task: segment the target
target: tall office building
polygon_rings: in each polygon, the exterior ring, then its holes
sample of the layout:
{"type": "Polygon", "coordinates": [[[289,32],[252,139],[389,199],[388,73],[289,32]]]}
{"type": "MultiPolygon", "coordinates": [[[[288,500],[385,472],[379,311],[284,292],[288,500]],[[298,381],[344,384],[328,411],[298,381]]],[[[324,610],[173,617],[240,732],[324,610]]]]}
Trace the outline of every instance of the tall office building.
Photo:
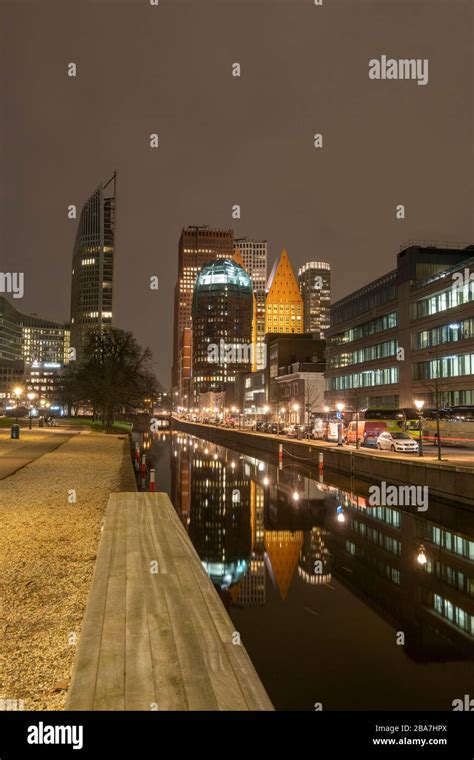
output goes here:
{"type": "Polygon", "coordinates": [[[83,206],[74,245],[71,294],[71,346],[76,352],[76,359],[80,361],[83,357],[83,351],[88,332],[95,328],[106,328],[111,326],[113,313],[113,271],[115,239],[116,193],[116,172],[105,184],[100,184],[83,206]]]}
{"type": "Polygon", "coordinates": [[[199,272],[194,289],[192,308],[193,329],[192,352],[193,377],[192,382],[194,403],[199,402],[199,393],[220,392],[227,391],[230,399],[233,395],[232,387],[239,372],[248,372],[251,368],[255,347],[253,337],[254,298],[251,280],[247,273],[235,260],[218,259],[207,263],[199,272]]]}
{"type": "MultiPolygon", "coordinates": [[[[240,253],[244,267],[248,273],[252,281],[254,293],[256,301],[256,340],[258,346],[264,349],[265,327],[265,308],[267,273],[267,258],[268,250],[267,241],[259,240],[250,240],[246,238],[241,238],[234,241],[234,251],[240,253]]],[[[264,368],[265,364],[264,350],[257,349],[256,362],[256,369],[264,368]]]]}
{"type": "Polygon", "coordinates": [[[304,306],[304,331],[312,334],[319,339],[324,339],[326,330],[330,327],[331,288],[330,283],[330,265],[325,262],[311,262],[305,264],[298,270],[298,280],[304,306]]]}
{"type": "Polygon", "coordinates": [[[285,249],[275,262],[267,284],[265,333],[304,333],[303,310],[303,301],[296,278],[285,249]]]}
{"type": "MultiPolygon", "coordinates": [[[[174,311],[174,333],[172,383],[174,392],[179,394],[173,397],[183,405],[184,401],[185,388],[189,383],[192,368],[181,361],[184,329],[192,327],[192,304],[194,284],[198,273],[205,264],[214,258],[231,258],[234,252],[233,239],[233,231],[212,229],[207,226],[190,226],[182,230],[179,242],[178,257],[178,278],[175,288],[174,311]],[[186,371],[180,373],[180,367],[186,367],[186,371]]],[[[185,340],[190,340],[189,334],[185,340]]]]}

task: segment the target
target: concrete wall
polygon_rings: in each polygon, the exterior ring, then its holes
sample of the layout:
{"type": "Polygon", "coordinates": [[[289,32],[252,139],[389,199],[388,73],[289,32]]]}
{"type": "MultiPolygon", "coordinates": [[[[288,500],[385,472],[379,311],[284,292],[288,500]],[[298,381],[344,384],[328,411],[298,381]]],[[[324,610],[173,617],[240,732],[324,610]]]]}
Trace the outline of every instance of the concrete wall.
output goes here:
{"type": "Polygon", "coordinates": [[[324,457],[324,468],[341,474],[352,475],[361,480],[407,485],[427,485],[432,496],[437,499],[474,506],[474,469],[444,463],[428,462],[418,458],[408,459],[389,457],[383,454],[365,452],[360,453],[353,449],[324,445],[311,441],[294,441],[281,436],[273,436],[210,426],[173,419],[171,428],[182,431],[231,448],[250,447],[258,451],[278,455],[279,445],[283,444],[283,456],[297,458],[316,471],[319,465],[319,453],[322,452],[324,457]]]}

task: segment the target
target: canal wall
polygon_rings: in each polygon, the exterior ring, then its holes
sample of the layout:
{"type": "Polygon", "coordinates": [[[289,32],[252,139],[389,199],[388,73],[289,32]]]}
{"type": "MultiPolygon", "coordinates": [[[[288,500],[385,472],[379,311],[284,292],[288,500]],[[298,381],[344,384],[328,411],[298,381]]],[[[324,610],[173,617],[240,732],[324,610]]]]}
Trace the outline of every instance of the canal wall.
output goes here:
{"type": "Polygon", "coordinates": [[[218,427],[172,418],[172,429],[184,432],[230,448],[249,447],[257,451],[278,456],[280,444],[283,444],[283,458],[287,464],[293,459],[317,471],[319,466],[319,453],[323,453],[324,461],[324,469],[347,476],[355,477],[359,480],[370,482],[385,482],[396,485],[411,485],[428,486],[430,495],[439,500],[465,504],[474,507],[474,469],[443,462],[433,462],[423,458],[392,455],[388,456],[382,453],[339,447],[322,442],[304,440],[300,441],[288,439],[286,437],[218,427]]]}

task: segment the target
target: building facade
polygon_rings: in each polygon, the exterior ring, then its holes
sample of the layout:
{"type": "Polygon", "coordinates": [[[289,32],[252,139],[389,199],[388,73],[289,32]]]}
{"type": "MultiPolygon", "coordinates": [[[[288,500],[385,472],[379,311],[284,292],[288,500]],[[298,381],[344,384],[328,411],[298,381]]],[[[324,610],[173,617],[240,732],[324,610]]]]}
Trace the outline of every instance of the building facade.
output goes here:
{"type": "Polygon", "coordinates": [[[248,273],[232,259],[216,259],[203,266],[197,277],[194,289],[192,306],[193,336],[192,344],[193,368],[192,386],[193,390],[193,406],[199,403],[200,393],[226,391],[230,400],[235,398],[235,382],[239,373],[251,370],[255,347],[253,332],[254,301],[252,284],[248,273]]]}
{"type": "Polygon", "coordinates": [[[174,301],[174,330],[172,379],[173,393],[177,393],[176,399],[180,405],[184,405],[185,385],[189,382],[191,375],[191,367],[187,368],[187,374],[180,373],[180,358],[182,350],[184,329],[192,329],[192,304],[194,287],[197,275],[205,263],[218,258],[227,258],[231,259],[234,253],[233,233],[231,229],[223,230],[213,229],[206,226],[190,226],[182,230],[179,242],[178,255],[178,277],[175,288],[174,301]]]}
{"type": "Polygon", "coordinates": [[[111,327],[113,317],[113,278],[115,243],[116,196],[116,174],[107,182],[99,186],[86,202],[82,209],[74,246],[71,291],[71,346],[75,351],[77,361],[83,360],[84,346],[89,332],[94,329],[111,327]]]}
{"type": "Polygon", "coordinates": [[[0,295],[0,359],[13,361],[36,362],[51,362],[65,364],[69,362],[70,329],[68,325],[55,321],[44,319],[35,314],[27,314],[20,312],[4,297],[0,295]]]}
{"type": "Polygon", "coordinates": [[[257,346],[256,369],[264,368],[265,364],[264,346],[265,330],[265,321],[266,315],[265,311],[266,293],[268,248],[267,241],[241,238],[234,241],[234,252],[239,252],[243,262],[244,267],[250,276],[253,286],[254,293],[256,301],[256,336],[257,346]]]}
{"type": "Polygon", "coordinates": [[[265,334],[272,333],[304,333],[303,310],[303,302],[296,277],[293,271],[287,252],[283,250],[280,256],[275,262],[267,284],[265,330],[265,334]]]}
{"type": "MultiPolygon", "coordinates": [[[[279,381],[279,377],[286,377],[292,370],[295,364],[299,366],[312,365],[310,372],[315,368],[318,373],[324,372],[325,341],[315,339],[312,334],[304,333],[305,334],[285,335],[271,334],[266,336],[268,361],[266,373],[267,400],[272,414],[279,416],[282,407],[286,409],[286,399],[282,396],[283,387],[279,381]]],[[[300,421],[292,418],[292,422],[300,421]]]]}
{"type": "Polygon", "coordinates": [[[298,272],[298,281],[304,307],[304,331],[313,333],[317,338],[324,339],[326,332],[330,326],[331,284],[331,279],[330,265],[325,262],[308,262],[301,267],[298,272]]]}
{"type": "Polygon", "coordinates": [[[424,400],[426,406],[474,404],[474,283],[469,278],[474,266],[474,245],[458,248],[438,247],[434,245],[409,245],[398,254],[396,269],[337,302],[331,308],[331,327],[328,333],[326,373],[327,385],[326,398],[329,405],[341,402],[354,409],[370,407],[412,407],[415,397],[424,400]]]}

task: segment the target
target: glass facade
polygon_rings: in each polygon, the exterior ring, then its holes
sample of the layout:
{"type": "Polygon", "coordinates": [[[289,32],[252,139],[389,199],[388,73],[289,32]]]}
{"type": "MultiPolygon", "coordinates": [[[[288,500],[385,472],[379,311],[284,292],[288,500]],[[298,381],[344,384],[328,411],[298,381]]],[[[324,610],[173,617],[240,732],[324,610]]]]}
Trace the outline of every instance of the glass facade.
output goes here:
{"type": "Polygon", "coordinates": [[[397,354],[398,343],[395,339],[350,352],[332,355],[327,359],[327,368],[337,368],[393,356],[397,354]]]}
{"type": "Polygon", "coordinates": [[[255,346],[252,341],[253,299],[253,289],[251,280],[247,272],[232,259],[217,259],[204,265],[197,277],[194,289],[192,309],[193,343],[193,376],[194,398],[198,401],[199,393],[213,391],[224,391],[227,383],[234,382],[238,372],[248,372],[251,368],[255,346]]]}
{"type": "Polygon", "coordinates": [[[474,354],[463,354],[459,355],[447,356],[441,358],[423,362],[413,363],[413,380],[446,379],[450,377],[466,376],[474,373],[474,354]]]}
{"type": "Polygon", "coordinates": [[[454,285],[433,295],[418,301],[412,305],[412,319],[418,319],[445,311],[474,301],[474,290],[468,283],[462,288],[458,290],[454,285]]]}
{"type": "Polygon", "coordinates": [[[383,369],[371,370],[344,376],[329,378],[328,383],[328,390],[342,390],[363,387],[367,387],[393,384],[398,383],[399,375],[399,367],[390,367],[383,369]]]}
{"type": "Polygon", "coordinates": [[[456,321],[436,327],[431,329],[418,332],[412,335],[412,349],[423,349],[452,342],[456,342],[474,337],[474,318],[470,318],[462,321],[456,321]]]}
{"type": "Polygon", "coordinates": [[[358,340],[383,331],[397,327],[397,312],[390,313],[368,321],[360,325],[345,331],[328,339],[328,345],[335,346],[358,340]]]}

